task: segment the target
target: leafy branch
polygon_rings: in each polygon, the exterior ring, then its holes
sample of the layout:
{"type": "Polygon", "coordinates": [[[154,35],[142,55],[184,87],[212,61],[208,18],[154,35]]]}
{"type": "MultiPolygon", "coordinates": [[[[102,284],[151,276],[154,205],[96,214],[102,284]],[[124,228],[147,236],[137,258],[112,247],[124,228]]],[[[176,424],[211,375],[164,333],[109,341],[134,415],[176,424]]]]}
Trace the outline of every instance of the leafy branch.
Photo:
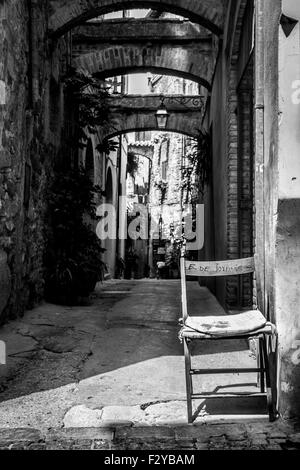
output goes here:
{"type": "MultiPolygon", "coordinates": [[[[92,76],[82,73],[77,72],[71,69],[69,74],[65,80],[65,84],[66,92],[72,102],[74,107],[78,114],[77,119],[73,120],[72,124],[74,129],[74,134],[72,137],[72,144],[80,148],[85,148],[87,144],[90,134],[94,135],[98,133],[98,128],[109,125],[109,107],[107,103],[107,99],[109,95],[108,91],[104,86],[103,82],[92,76]]],[[[98,145],[97,151],[108,153],[115,150],[119,146],[112,140],[106,140],[98,145]]]]}
{"type": "Polygon", "coordinates": [[[209,182],[211,174],[212,165],[211,150],[211,142],[210,135],[204,131],[199,131],[198,137],[189,146],[186,155],[186,165],[182,170],[182,189],[186,191],[188,199],[193,193],[204,195],[205,187],[209,182]]]}

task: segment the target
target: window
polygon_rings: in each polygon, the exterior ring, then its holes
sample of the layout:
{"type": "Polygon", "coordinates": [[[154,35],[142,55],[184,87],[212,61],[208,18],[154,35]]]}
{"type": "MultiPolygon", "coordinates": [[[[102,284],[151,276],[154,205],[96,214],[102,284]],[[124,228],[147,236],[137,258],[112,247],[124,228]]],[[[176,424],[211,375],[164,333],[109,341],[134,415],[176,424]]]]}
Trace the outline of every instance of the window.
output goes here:
{"type": "Polygon", "coordinates": [[[168,159],[169,147],[169,139],[168,141],[167,139],[162,142],[160,152],[160,157],[161,173],[161,177],[163,181],[166,181],[167,179],[168,159]]]}
{"type": "Polygon", "coordinates": [[[135,137],[136,142],[146,142],[151,141],[152,135],[151,131],[143,131],[139,132],[136,132],[135,137]]]}
{"type": "Polygon", "coordinates": [[[162,171],[161,176],[162,174],[162,180],[165,181],[167,180],[167,169],[168,165],[167,161],[163,161],[165,162],[162,162],[162,171]]]}

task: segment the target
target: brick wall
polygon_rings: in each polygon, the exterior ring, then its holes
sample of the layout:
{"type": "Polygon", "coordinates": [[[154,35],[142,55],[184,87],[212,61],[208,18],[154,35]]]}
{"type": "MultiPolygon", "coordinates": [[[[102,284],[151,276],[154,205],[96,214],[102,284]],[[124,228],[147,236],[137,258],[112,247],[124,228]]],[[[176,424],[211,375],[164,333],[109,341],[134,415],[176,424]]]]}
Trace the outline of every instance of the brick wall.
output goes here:
{"type": "MultiPolygon", "coordinates": [[[[228,139],[227,137],[228,165],[228,174],[227,178],[228,194],[227,217],[227,259],[235,259],[239,258],[239,234],[238,230],[239,226],[238,215],[238,134],[237,111],[236,76],[236,70],[233,65],[229,73],[228,92],[227,119],[228,139]]],[[[238,297],[238,277],[229,277],[226,283],[226,303],[229,308],[236,306],[238,297]]]]}
{"type": "MultiPolygon", "coordinates": [[[[252,94],[253,81],[251,65],[249,75],[245,74],[243,78],[246,82],[248,95],[238,94],[238,90],[241,74],[245,72],[244,65],[241,70],[241,63],[246,65],[250,58],[245,56],[245,48],[241,48],[241,44],[249,40],[248,33],[243,27],[247,2],[242,0],[238,17],[229,18],[228,29],[234,31],[224,42],[224,48],[218,58],[212,94],[210,119],[208,123],[212,130],[213,144],[213,175],[212,190],[214,195],[215,243],[215,259],[234,259],[251,256],[253,252],[253,173],[251,140],[252,126],[252,94]]],[[[248,307],[252,305],[252,276],[230,277],[226,279],[216,280],[216,291],[218,299],[228,309],[239,307],[248,307]]]]}
{"type": "MultiPolygon", "coordinates": [[[[239,103],[238,109],[239,131],[239,149],[238,156],[239,160],[238,171],[239,175],[238,180],[239,185],[238,189],[239,207],[239,257],[249,257],[253,256],[254,244],[253,236],[254,218],[253,179],[254,166],[253,159],[253,147],[254,143],[253,134],[253,109],[254,105],[253,100],[254,89],[253,78],[253,64],[251,60],[246,70],[238,91],[239,103]]],[[[242,307],[251,307],[253,302],[253,284],[251,275],[247,275],[240,279],[239,288],[239,295],[242,307]]]]}
{"type": "MultiPolygon", "coordinates": [[[[228,204],[227,213],[228,217],[227,230],[228,241],[227,248],[227,259],[233,259],[251,257],[253,253],[253,170],[253,70],[251,61],[237,90],[237,84],[235,66],[233,65],[230,74],[228,97],[227,119],[228,127],[228,204]]],[[[226,283],[226,303],[228,307],[251,307],[253,299],[252,284],[252,275],[229,278],[226,283]]]]}

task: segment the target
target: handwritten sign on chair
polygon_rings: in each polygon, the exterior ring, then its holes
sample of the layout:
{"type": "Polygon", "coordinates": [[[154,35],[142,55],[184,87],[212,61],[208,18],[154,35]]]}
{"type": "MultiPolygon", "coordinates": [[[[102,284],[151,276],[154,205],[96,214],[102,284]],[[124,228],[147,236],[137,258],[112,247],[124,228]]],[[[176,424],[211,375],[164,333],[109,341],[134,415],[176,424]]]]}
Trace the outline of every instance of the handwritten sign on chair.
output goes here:
{"type": "Polygon", "coordinates": [[[206,262],[192,261],[185,261],[185,271],[187,276],[206,277],[213,277],[228,276],[241,275],[254,272],[255,268],[254,262],[254,258],[244,258],[246,259],[223,261],[206,262]]]}

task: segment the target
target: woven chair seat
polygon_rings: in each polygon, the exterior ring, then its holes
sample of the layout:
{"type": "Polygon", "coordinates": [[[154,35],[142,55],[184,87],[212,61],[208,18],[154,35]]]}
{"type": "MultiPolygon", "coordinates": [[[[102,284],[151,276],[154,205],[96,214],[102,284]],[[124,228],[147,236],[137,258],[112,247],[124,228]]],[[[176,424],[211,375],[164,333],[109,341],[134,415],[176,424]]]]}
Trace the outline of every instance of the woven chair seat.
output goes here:
{"type": "Polygon", "coordinates": [[[206,337],[214,337],[218,338],[223,337],[228,337],[245,336],[254,333],[272,334],[273,329],[273,325],[267,322],[262,313],[258,310],[251,310],[235,315],[213,316],[200,317],[188,316],[180,333],[181,337],[197,338],[206,337]]]}

